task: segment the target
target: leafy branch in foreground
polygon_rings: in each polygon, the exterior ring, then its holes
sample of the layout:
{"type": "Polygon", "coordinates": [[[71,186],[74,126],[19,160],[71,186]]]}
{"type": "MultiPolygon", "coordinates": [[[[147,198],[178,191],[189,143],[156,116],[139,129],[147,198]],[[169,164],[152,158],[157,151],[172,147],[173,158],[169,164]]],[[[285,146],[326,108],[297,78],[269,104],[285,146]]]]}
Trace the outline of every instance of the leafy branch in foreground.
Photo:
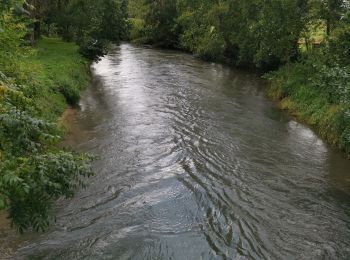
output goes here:
{"type": "Polygon", "coordinates": [[[14,225],[22,232],[27,229],[33,227],[36,231],[45,230],[48,226],[52,217],[51,211],[52,207],[52,202],[62,196],[68,198],[73,196],[77,187],[86,187],[80,177],[88,177],[92,174],[89,163],[90,158],[84,155],[76,155],[71,153],[59,151],[59,152],[36,155],[28,158],[9,158],[2,164],[1,169],[2,175],[0,181],[0,191],[2,198],[1,204],[8,209],[9,215],[14,225]]]}

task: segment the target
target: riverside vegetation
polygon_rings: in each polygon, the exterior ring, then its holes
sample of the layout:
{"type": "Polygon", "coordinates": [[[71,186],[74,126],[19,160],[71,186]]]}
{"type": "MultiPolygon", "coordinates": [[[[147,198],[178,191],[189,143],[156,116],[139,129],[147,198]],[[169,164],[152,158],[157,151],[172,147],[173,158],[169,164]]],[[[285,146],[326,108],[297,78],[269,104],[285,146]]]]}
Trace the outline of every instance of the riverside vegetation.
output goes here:
{"type": "Polygon", "coordinates": [[[79,154],[63,150],[57,145],[63,137],[64,131],[56,122],[67,105],[76,105],[79,99],[79,93],[89,82],[89,68],[90,60],[94,60],[106,53],[109,41],[119,41],[126,28],[125,5],[119,1],[88,1],[84,0],[60,1],[40,1],[0,0],[0,209],[6,210],[12,223],[21,232],[28,229],[45,230],[53,219],[52,208],[53,202],[61,196],[72,197],[77,187],[84,187],[84,178],[92,174],[90,163],[92,158],[85,154],[79,154]]]}
{"type": "Polygon", "coordinates": [[[290,111],[301,120],[308,123],[323,137],[331,143],[350,154],[350,6],[348,0],[205,0],[198,1],[188,0],[167,1],[161,0],[129,0],[129,9],[132,25],[130,37],[134,42],[154,44],[164,47],[177,48],[191,52],[204,59],[227,62],[234,65],[263,72],[270,81],[269,95],[280,102],[282,108],[290,111]]]}
{"type": "Polygon", "coordinates": [[[287,109],[312,126],[332,144],[350,153],[350,20],[349,1],[342,0],[176,0],[0,0],[0,190],[0,209],[6,209],[12,222],[21,231],[28,229],[45,230],[52,218],[52,201],[61,196],[71,197],[78,186],[84,186],[83,178],[92,175],[89,156],[60,150],[57,145],[63,135],[62,129],[55,123],[67,104],[76,104],[79,99],[79,92],[89,82],[88,64],[107,53],[109,43],[125,39],[165,47],[186,50],[206,60],[223,61],[236,66],[262,71],[270,81],[269,95],[280,101],[281,107],[287,109]]]}

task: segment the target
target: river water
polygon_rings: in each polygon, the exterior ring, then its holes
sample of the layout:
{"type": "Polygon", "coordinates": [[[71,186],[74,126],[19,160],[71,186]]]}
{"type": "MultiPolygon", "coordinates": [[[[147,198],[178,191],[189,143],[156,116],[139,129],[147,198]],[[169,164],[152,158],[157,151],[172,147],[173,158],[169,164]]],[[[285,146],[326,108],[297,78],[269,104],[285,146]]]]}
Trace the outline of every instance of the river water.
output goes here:
{"type": "Polygon", "coordinates": [[[350,259],[350,162],[340,153],[332,150],[308,128],[281,112],[264,95],[264,82],[256,76],[221,65],[201,61],[181,52],[137,47],[123,43],[93,67],[94,83],[83,95],[80,109],[70,122],[73,130],[66,143],[81,151],[89,152],[97,156],[94,166],[96,174],[89,182],[88,188],[79,192],[73,200],[57,202],[57,222],[47,233],[20,239],[21,243],[15,254],[15,258],[52,259],[350,259]]]}

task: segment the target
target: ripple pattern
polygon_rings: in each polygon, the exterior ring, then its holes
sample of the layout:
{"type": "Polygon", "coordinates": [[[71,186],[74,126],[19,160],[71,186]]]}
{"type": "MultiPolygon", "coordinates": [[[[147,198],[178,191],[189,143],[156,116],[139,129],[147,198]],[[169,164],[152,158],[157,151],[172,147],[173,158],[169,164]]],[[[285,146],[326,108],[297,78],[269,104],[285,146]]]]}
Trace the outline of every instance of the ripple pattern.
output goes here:
{"type": "Polygon", "coordinates": [[[309,129],[280,112],[264,95],[264,82],[254,75],[216,64],[200,61],[187,54],[171,51],[135,47],[129,44],[123,44],[92,67],[95,82],[84,94],[76,121],[85,134],[75,133],[75,149],[94,153],[97,157],[94,167],[97,173],[86,190],[82,190],[73,200],[59,202],[57,206],[58,222],[48,233],[26,240],[17,252],[17,258],[62,259],[350,259],[350,163],[342,155],[331,150],[309,129]]]}

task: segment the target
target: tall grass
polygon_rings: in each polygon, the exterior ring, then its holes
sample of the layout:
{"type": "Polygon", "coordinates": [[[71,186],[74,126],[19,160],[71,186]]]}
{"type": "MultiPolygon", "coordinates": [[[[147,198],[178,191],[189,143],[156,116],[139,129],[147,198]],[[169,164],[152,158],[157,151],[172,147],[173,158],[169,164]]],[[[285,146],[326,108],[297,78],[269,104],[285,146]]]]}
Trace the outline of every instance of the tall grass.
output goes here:
{"type": "Polygon", "coordinates": [[[317,61],[321,57],[317,56],[316,57],[307,59],[302,62],[282,67],[276,72],[269,74],[270,82],[269,95],[274,99],[279,101],[281,108],[289,111],[300,120],[307,123],[332,145],[338,147],[346,152],[350,155],[350,68],[333,64],[329,64],[317,61]]]}

